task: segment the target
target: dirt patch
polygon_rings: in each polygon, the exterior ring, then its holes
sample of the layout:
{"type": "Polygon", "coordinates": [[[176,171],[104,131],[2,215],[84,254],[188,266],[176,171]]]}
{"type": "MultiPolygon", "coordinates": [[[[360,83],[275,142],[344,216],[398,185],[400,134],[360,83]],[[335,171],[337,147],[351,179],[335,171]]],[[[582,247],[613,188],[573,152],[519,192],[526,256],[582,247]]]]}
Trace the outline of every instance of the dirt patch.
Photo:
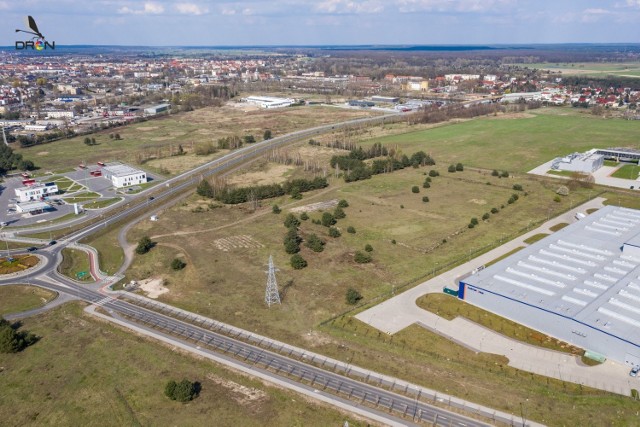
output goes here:
{"type": "Polygon", "coordinates": [[[169,292],[168,288],[164,286],[164,278],[150,278],[138,282],[140,289],[147,293],[148,298],[157,299],[159,296],[169,292]]]}
{"type": "Polygon", "coordinates": [[[301,336],[305,341],[309,343],[310,346],[314,347],[318,347],[328,345],[335,344],[338,342],[323,334],[321,334],[317,331],[311,331],[301,336]]]}
{"type": "Polygon", "coordinates": [[[330,209],[335,207],[339,204],[337,199],[332,200],[323,202],[319,202],[299,207],[290,209],[290,212],[294,213],[305,212],[311,212],[319,210],[330,209]]]}
{"type": "Polygon", "coordinates": [[[537,117],[533,114],[529,113],[512,113],[510,114],[504,114],[491,117],[491,119],[495,120],[516,119],[521,119],[537,117]]]}
{"type": "Polygon", "coordinates": [[[267,394],[261,390],[241,385],[230,380],[226,380],[218,377],[212,374],[207,374],[207,379],[218,385],[224,387],[232,392],[232,398],[238,403],[244,406],[245,405],[259,403],[267,400],[268,398],[267,394]]]}
{"type": "Polygon", "coordinates": [[[250,236],[242,235],[224,238],[218,239],[213,242],[216,248],[225,252],[235,249],[261,248],[265,246],[254,239],[250,236]]]}
{"type": "Polygon", "coordinates": [[[140,127],[136,127],[135,130],[144,131],[151,131],[159,128],[156,126],[138,126],[140,127]]]}
{"type": "Polygon", "coordinates": [[[47,151],[42,151],[35,154],[38,156],[45,156],[49,154],[49,152],[47,151]]]}
{"type": "Polygon", "coordinates": [[[486,205],[487,203],[487,201],[482,199],[472,199],[468,201],[471,203],[473,203],[479,205],[486,205]]]}
{"type": "Polygon", "coordinates": [[[253,172],[249,172],[230,177],[227,182],[230,184],[242,186],[251,185],[265,185],[279,183],[286,181],[286,174],[296,169],[296,166],[291,165],[273,164],[269,163],[267,166],[266,170],[253,172]]]}

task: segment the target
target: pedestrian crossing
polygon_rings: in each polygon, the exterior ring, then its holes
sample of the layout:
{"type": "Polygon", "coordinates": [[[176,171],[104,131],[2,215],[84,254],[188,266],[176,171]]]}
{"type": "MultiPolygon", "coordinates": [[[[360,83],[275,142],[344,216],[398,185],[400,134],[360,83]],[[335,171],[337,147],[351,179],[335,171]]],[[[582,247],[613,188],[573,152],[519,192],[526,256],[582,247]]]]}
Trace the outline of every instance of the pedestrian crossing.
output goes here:
{"type": "Polygon", "coordinates": [[[114,300],[114,298],[108,296],[98,301],[93,303],[94,306],[100,307],[114,300]]]}

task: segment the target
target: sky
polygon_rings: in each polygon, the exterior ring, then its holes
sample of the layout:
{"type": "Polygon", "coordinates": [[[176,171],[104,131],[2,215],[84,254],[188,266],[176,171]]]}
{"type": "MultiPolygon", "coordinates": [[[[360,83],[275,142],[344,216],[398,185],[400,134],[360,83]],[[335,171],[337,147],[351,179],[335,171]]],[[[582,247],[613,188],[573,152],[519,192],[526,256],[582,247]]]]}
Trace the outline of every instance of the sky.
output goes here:
{"type": "Polygon", "coordinates": [[[248,0],[0,0],[0,45],[13,45],[16,40],[29,40],[28,35],[13,30],[27,28],[24,22],[26,15],[32,15],[46,39],[60,45],[82,44],[101,45],[174,46],[309,45],[400,44],[490,44],[575,43],[640,43],[640,0],[282,0],[276,1],[248,0]]]}

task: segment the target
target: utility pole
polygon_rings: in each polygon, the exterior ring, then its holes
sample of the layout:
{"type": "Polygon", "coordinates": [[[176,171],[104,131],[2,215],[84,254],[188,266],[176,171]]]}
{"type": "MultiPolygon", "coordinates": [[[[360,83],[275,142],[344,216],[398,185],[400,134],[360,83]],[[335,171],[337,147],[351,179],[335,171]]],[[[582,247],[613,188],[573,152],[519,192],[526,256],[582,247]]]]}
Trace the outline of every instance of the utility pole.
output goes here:
{"type": "Polygon", "coordinates": [[[269,307],[273,304],[281,304],[281,300],[279,295],[275,273],[277,270],[274,265],[272,257],[270,254],[267,275],[268,275],[267,280],[265,296],[265,302],[269,307]]]}

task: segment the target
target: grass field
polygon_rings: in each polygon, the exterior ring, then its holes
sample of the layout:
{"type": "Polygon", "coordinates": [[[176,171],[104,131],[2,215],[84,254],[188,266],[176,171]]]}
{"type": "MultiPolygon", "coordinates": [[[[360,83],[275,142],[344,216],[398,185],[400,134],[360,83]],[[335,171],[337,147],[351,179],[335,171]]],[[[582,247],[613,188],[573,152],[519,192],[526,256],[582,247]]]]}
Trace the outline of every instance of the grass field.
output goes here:
{"type": "Polygon", "coordinates": [[[611,175],[612,177],[625,179],[632,180],[636,180],[640,174],[640,166],[628,164],[621,167],[617,170],[611,175]]]}
{"type": "Polygon", "coordinates": [[[404,153],[412,153],[421,149],[432,155],[435,159],[452,163],[462,162],[466,166],[473,166],[488,169],[507,170],[511,172],[527,172],[535,167],[556,157],[579,151],[583,151],[596,147],[615,147],[632,146],[638,149],[636,141],[640,138],[640,127],[631,121],[619,120],[608,120],[575,114],[569,109],[546,109],[518,115],[492,117],[476,119],[456,124],[448,124],[421,131],[385,137],[369,139],[361,143],[365,146],[378,142],[391,147],[397,146],[404,153]]]}
{"type": "Polygon", "coordinates": [[[85,203],[81,206],[85,209],[97,209],[106,207],[118,202],[122,200],[122,198],[101,198],[101,199],[93,201],[88,203],[85,203]]]}
{"type": "Polygon", "coordinates": [[[79,203],[92,201],[100,197],[99,193],[91,192],[85,192],[77,193],[72,196],[62,198],[65,202],[70,204],[75,203],[79,203]]]}
{"type": "Polygon", "coordinates": [[[80,250],[65,248],[62,252],[63,259],[58,268],[60,273],[75,280],[83,282],[93,282],[94,280],[90,273],[89,257],[86,252],[80,250]],[[80,277],[77,275],[83,273],[87,273],[80,277]]]}
{"type": "Polygon", "coordinates": [[[97,144],[89,147],[83,143],[83,136],[28,148],[16,148],[17,152],[32,160],[39,166],[48,170],[64,169],[83,162],[89,165],[101,161],[111,161],[118,160],[137,166],[142,159],[151,159],[144,163],[143,168],[156,172],[166,170],[173,174],[185,171],[225,153],[226,149],[211,155],[197,156],[193,153],[199,143],[212,143],[216,148],[218,139],[233,135],[242,136],[252,134],[260,141],[265,129],[271,129],[275,137],[293,131],[374,114],[366,111],[342,109],[318,106],[272,110],[260,110],[246,113],[237,108],[229,107],[216,108],[210,107],[191,112],[173,115],[127,126],[116,130],[122,136],[121,140],[110,139],[109,134],[114,132],[113,128],[94,134],[97,144]],[[177,153],[180,144],[187,155],[170,157],[170,153],[177,153]]]}
{"type": "Polygon", "coordinates": [[[613,76],[640,77],[640,62],[608,63],[598,63],[582,62],[580,63],[543,63],[521,64],[514,64],[522,67],[526,67],[530,69],[539,69],[560,72],[564,75],[573,75],[599,77],[613,76]]]}
{"type": "Polygon", "coordinates": [[[230,426],[340,426],[346,421],[355,426],[366,425],[329,407],[322,406],[293,393],[263,384],[209,362],[182,353],[177,350],[93,319],[82,313],[80,304],[67,304],[46,314],[23,321],[25,329],[43,338],[19,354],[0,354],[2,385],[0,415],[3,425],[12,426],[37,425],[94,425],[107,426],[174,425],[197,426],[207,425],[230,426]],[[200,382],[202,389],[198,398],[186,404],[170,401],[163,395],[165,384],[172,379],[179,381],[184,378],[200,382]]]}
{"type": "Polygon", "coordinates": [[[53,292],[40,288],[32,286],[18,285],[8,285],[6,286],[0,286],[0,316],[2,315],[21,312],[40,307],[55,297],[53,292]]]}

